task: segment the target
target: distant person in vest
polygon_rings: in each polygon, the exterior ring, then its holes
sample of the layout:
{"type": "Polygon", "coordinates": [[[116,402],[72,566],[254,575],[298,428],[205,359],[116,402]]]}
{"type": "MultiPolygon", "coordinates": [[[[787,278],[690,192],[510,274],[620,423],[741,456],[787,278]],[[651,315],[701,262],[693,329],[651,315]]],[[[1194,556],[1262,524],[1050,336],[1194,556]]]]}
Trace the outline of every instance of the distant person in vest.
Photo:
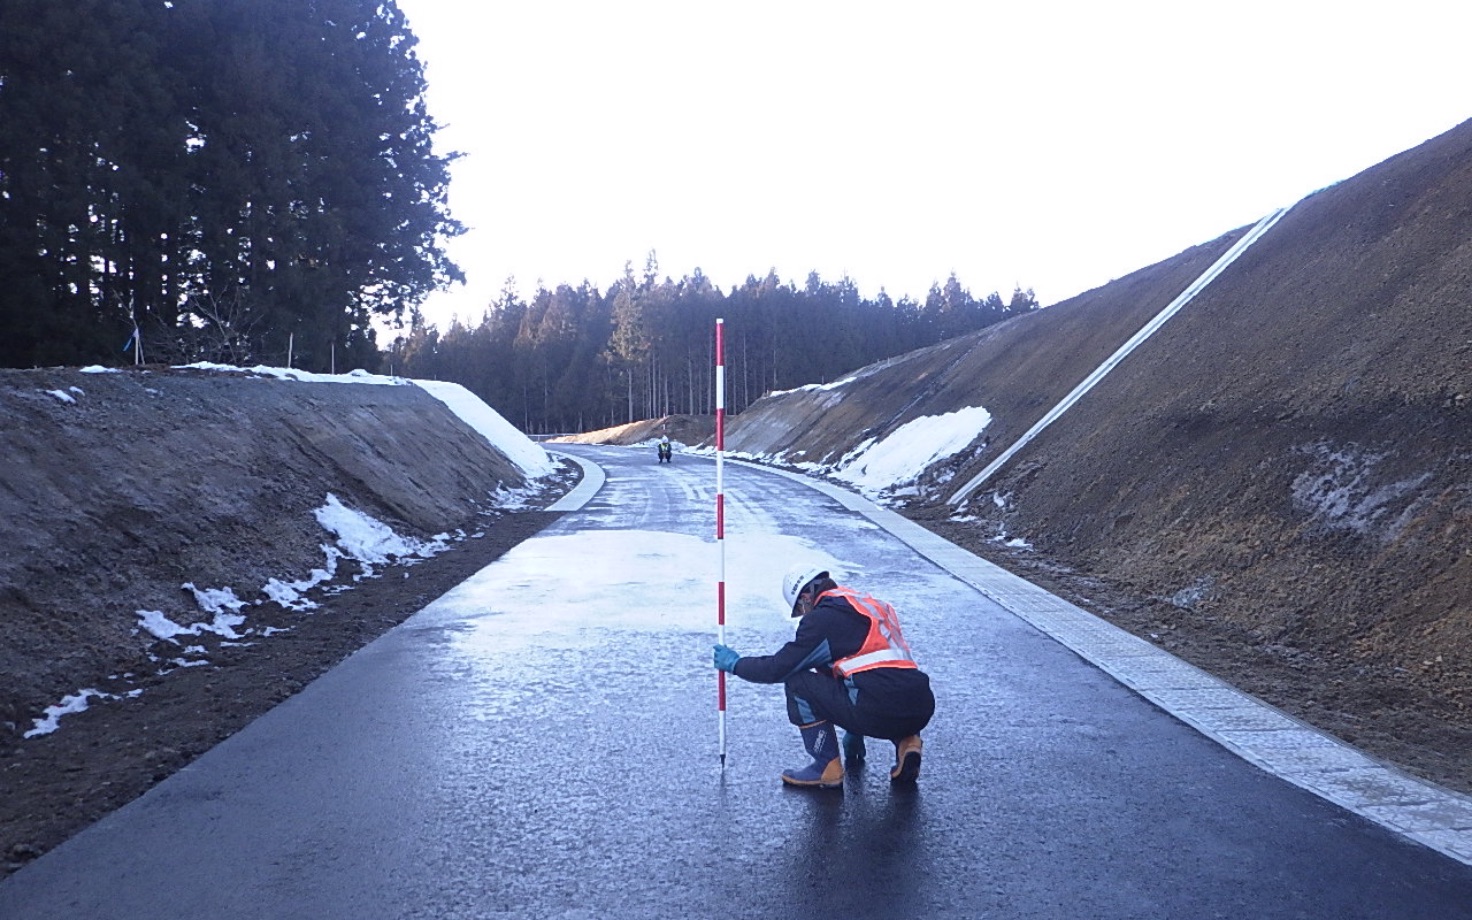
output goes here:
{"type": "Polygon", "coordinates": [[[932,717],[935,704],[928,676],[917,667],[891,605],[837,584],[824,566],[798,565],[783,578],[783,595],[794,617],[801,617],[794,639],[770,656],[742,656],[723,644],[714,646],[713,666],[752,683],[785,683],[789,719],[798,726],[812,762],[803,768],[783,771],[782,780],[791,786],[841,789],[844,774],[836,728],[844,728],[843,753],[851,766],[865,758],[864,736],[893,741],[897,755],[890,776],[893,784],[913,784],[919,776],[922,751],[920,732],[932,717]]]}

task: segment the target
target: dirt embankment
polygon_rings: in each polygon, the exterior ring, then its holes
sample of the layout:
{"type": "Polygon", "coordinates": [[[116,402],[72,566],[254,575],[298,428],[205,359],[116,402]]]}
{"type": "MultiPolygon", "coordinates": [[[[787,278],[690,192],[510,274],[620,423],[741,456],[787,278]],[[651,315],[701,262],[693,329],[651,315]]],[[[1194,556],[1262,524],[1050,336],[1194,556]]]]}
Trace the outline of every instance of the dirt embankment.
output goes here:
{"type": "Polygon", "coordinates": [[[550,442],[627,445],[633,445],[667,436],[674,442],[687,445],[697,445],[714,437],[714,416],[677,415],[664,416],[650,420],[642,420],[576,435],[568,435],[550,439],[550,442]]]}
{"type": "Polygon", "coordinates": [[[527,508],[545,507],[570,488],[578,472],[570,466],[535,484],[442,404],[419,387],[287,382],[241,375],[157,368],[100,375],[61,369],[0,372],[0,687],[0,877],[22,865],[160,781],[557,517],[527,508]],[[302,594],[310,610],[270,600],[261,591],[269,580],[297,581],[328,562],[324,547],[336,539],[315,517],[328,494],[407,539],[426,541],[448,532],[442,552],[368,564],[340,558],[334,579],[302,594]],[[214,622],[185,584],[204,589],[229,588],[244,603],[238,639],[207,631],[168,642],[139,629],[138,610],[157,610],[181,626],[214,622]],[[86,710],[62,716],[60,730],[23,739],[46,708],[84,690],[99,690],[86,710]]]}
{"type": "Polygon", "coordinates": [[[211,619],[184,584],[204,590],[230,587],[241,601],[256,602],[268,580],[298,581],[327,562],[322,545],[333,541],[313,514],[330,495],[408,536],[425,539],[441,532],[477,528],[497,488],[524,486],[521,471],[420,387],[287,382],[246,375],[162,369],[92,374],[60,369],[3,372],[0,381],[0,588],[0,730],[28,729],[40,709],[111,674],[143,670],[147,635],[138,637],[138,610],[157,610],[184,626],[211,619]]]}
{"type": "Polygon", "coordinates": [[[969,448],[935,465],[906,489],[905,512],[957,542],[1050,585],[1086,607],[1355,744],[1454,788],[1472,792],[1472,121],[1295,205],[1262,239],[959,507],[947,501],[1206,269],[1246,228],[1038,313],[864,370],[844,385],[771,397],[734,419],[726,441],[732,451],[781,454],[789,462],[834,463],[868,439],[882,439],[908,421],[981,405],[994,417],[969,448]],[[1007,548],[1001,536],[1031,545],[1025,552],[1007,548]]]}

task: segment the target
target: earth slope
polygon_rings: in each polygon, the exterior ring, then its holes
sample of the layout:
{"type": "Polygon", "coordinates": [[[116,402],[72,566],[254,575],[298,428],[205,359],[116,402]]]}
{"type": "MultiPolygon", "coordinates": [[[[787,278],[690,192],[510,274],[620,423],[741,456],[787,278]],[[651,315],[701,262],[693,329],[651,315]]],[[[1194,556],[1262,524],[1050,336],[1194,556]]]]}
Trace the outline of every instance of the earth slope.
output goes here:
{"type": "Polygon", "coordinates": [[[628,446],[656,440],[662,435],[667,436],[676,444],[697,444],[714,436],[714,416],[670,415],[650,420],[643,420],[575,435],[567,435],[551,438],[548,442],[604,444],[628,446]]]}
{"type": "Polygon", "coordinates": [[[0,876],[143,791],[557,517],[534,511],[565,491],[572,473],[562,472],[530,484],[515,463],[419,386],[288,382],[236,374],[155,368],[96,374],[64,369],[0,372],[0,694],[0,876]],[[341,558],[335,579],[305,594],[314,607],[272,601],[262,590],[270,580],[299,581],[328,562],[324,548],[337,540],[315,516],[329,496],[408,540],[426,544],[442,533],[445,550],[429,557],[404,552],[368,566],[341,558]],[[207,630],[165,642],[140,627],[139,610],[157,611],[182,627],[216,623],[186,584],[205,590],[229,588],[244,605],[239,641],[207,630]],[[24,738],[47,708],[86,689],[112,695],[62,719],[56,731],[24,738]]]}
{"type": "Polygon", "coordinates": [[[966,450],[935,465],[892,497],[907,513],[948,537],[1052,586],[1087,607],[1353,743],[1457,789],[1472,789],[1472,301],[1472,121],[1296,204],[1268,233],[1071,410],[1028,445],[959,508],[946,501],[1245,234],[1245,228],[1043,311],[861,371],[844,383],[768,397],[731,422],[726,448],[830,471],[867,439],[881,439],[912,419],[982,405],[995,418],[966,450]]]}

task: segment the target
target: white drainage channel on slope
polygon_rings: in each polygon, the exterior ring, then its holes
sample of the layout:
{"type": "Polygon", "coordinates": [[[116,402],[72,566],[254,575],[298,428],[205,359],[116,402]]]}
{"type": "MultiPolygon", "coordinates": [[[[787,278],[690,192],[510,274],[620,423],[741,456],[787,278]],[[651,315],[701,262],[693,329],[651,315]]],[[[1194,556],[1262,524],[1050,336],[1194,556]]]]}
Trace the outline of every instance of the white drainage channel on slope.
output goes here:
{"type": "Polygon", "coordinates": [[[1038,434],[1070,408],[1139,345],[1147,339],[1207,286],[1248,248],[1268,231],[1290,208],[1280,208],[1266,216],[1175,299],[1108,358],[1022,436],[976,476],[955,492],[948,500],[950,505],[959,505],[1038,434]]]}

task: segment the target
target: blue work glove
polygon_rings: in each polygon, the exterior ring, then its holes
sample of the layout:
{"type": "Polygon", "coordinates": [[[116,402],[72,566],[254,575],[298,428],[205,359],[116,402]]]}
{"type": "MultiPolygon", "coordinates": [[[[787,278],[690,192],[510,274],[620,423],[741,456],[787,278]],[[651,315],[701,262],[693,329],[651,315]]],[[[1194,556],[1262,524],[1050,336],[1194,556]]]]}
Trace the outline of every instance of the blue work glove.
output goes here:
{"type": "Polygon", "coordinates": [[[714,645],[713,662],[715,668],[734,674],[736,665],[741,656],[736,651],[722,644],[714,645]]]}

